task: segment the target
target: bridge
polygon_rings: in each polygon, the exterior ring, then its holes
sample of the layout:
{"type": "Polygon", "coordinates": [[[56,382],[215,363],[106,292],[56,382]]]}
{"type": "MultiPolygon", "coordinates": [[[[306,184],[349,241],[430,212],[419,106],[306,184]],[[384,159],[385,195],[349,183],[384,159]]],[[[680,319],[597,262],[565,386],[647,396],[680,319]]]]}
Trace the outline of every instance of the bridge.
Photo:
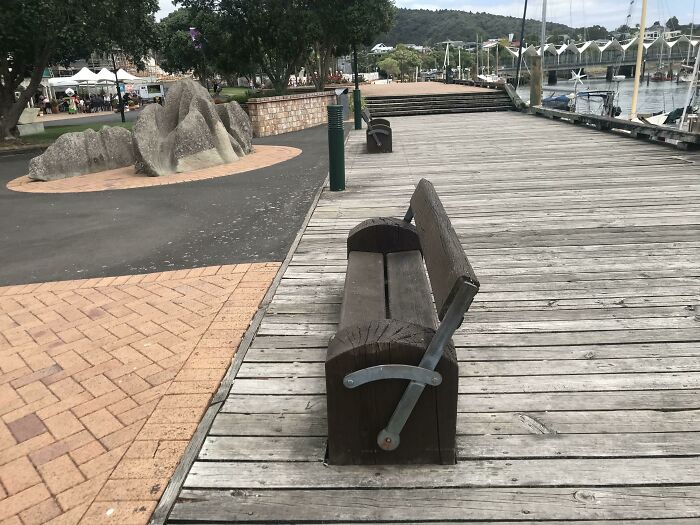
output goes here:
{"type": "MultiPolygon", "coordinates": [[[[550,43],[545,46],[543,69],[547,71],[554,71],[578,68],[635,66],[637,58],[638,39],[636,38],[624,44],[616,40],[604,41],[590,41],[582,43],[571,43],[558,46],[550,43]]],[[[689,55],[694,57],[700,44],[700,39],[691,39],[685,36],[672,40],[660,38],[651,42],[645,42],[643,59],[647,66],[659,66],[663,64],[679,64],[687,59],[689,55]]],[[[529,46],[523,49],[523,68],[528,69],[532,56],[541,56],[541,47],[529,46]]],[[[516,71],[518,56],[518,49],[506,48],[511,57],[510,65],[500,66],[499,71],[507,73],[516,71]]]]}

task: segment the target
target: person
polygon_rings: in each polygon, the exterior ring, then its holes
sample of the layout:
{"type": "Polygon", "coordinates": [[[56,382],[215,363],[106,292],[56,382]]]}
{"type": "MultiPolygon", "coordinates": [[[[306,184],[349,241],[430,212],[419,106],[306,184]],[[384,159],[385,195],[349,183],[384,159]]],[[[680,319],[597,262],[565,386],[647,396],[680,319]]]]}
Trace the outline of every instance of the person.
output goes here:
{"type": "Polygon", "coordinates": [[[52,112],[50,98],[47,96],[45,96],[43,101],[44,109],[44,115],[51,114],[52,112]]]}

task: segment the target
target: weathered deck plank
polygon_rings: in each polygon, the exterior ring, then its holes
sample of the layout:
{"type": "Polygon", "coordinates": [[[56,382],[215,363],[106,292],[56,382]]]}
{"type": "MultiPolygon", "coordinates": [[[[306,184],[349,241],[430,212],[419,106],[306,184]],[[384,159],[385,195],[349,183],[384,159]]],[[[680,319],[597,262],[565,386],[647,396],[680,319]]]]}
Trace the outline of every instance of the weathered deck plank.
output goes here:
{"type": "Polygon", "coordinates": [[[395,142],[392,155],[371,156],[363,153],[364,134],[351,134],[346,150],[348,191],[322,194],[226,399],[192,468],[170,517],[173,523],[392,523],[405,522],[589,524],[602,523],[685,525],[700,522],[700,167],[700,156],[516,114],[506,113],[392,118],[395,142]],[[483,287],[454,339],[460,364],[460,392],[458,404],[458,465],[434,467],[329,467],[324,465],[326,425],[323,368],[326,345],[338,322],[346,266],[345,237],[352,226],[371,216],[402,216],[414,187],[421,176],[433,181],[483,287]]]}

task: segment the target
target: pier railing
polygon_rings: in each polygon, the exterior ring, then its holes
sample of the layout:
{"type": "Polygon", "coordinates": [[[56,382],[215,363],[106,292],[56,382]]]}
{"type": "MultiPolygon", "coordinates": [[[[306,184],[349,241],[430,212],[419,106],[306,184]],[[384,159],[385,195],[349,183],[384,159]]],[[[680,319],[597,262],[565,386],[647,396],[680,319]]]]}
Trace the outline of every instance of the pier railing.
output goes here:
{"type": "Polygon", "coordinates": [[[559,120],[567,121],[573,124],[592,126],[601,131],[619,131],[625,133],[634,138],[639,138],[661,142],[674,141],[676,147],[683,150],[700,147],[700,133],[688,132],[666,127],[604,116],[589,114],[583,114],[552,109],[539,106],[532,106],[529,111],[534,115],[559,120]]]}

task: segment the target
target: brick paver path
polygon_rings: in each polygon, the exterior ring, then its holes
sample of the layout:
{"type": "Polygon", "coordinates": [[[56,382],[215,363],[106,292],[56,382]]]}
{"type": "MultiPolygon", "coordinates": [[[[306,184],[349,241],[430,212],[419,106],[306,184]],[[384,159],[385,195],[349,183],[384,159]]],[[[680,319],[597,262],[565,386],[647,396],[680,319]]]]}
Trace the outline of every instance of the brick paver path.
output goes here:
{"type": "Polygon", "coordinates": [[[8,189],[15,191],[37,193],[73,193],[128,189],[164,185],[202,180],[237,174],[264,168],[294,158],[303,151],[297,148],[285,146],[255,145],[253,152],[235,162],[187,172],[167,175],[162,177],[152,177],[142,174],[137,174],[133,166],[82,175],[51,181],[32,181],[26,176],[18,177],[7,184],[8,189]]]}
{"type": "Polygon", "coordinates": [[[278,262],[210,267],[150,274],[0,287],[0,524],[146,523],[233,356],[250,321],[278,269],[278,262]]]}

